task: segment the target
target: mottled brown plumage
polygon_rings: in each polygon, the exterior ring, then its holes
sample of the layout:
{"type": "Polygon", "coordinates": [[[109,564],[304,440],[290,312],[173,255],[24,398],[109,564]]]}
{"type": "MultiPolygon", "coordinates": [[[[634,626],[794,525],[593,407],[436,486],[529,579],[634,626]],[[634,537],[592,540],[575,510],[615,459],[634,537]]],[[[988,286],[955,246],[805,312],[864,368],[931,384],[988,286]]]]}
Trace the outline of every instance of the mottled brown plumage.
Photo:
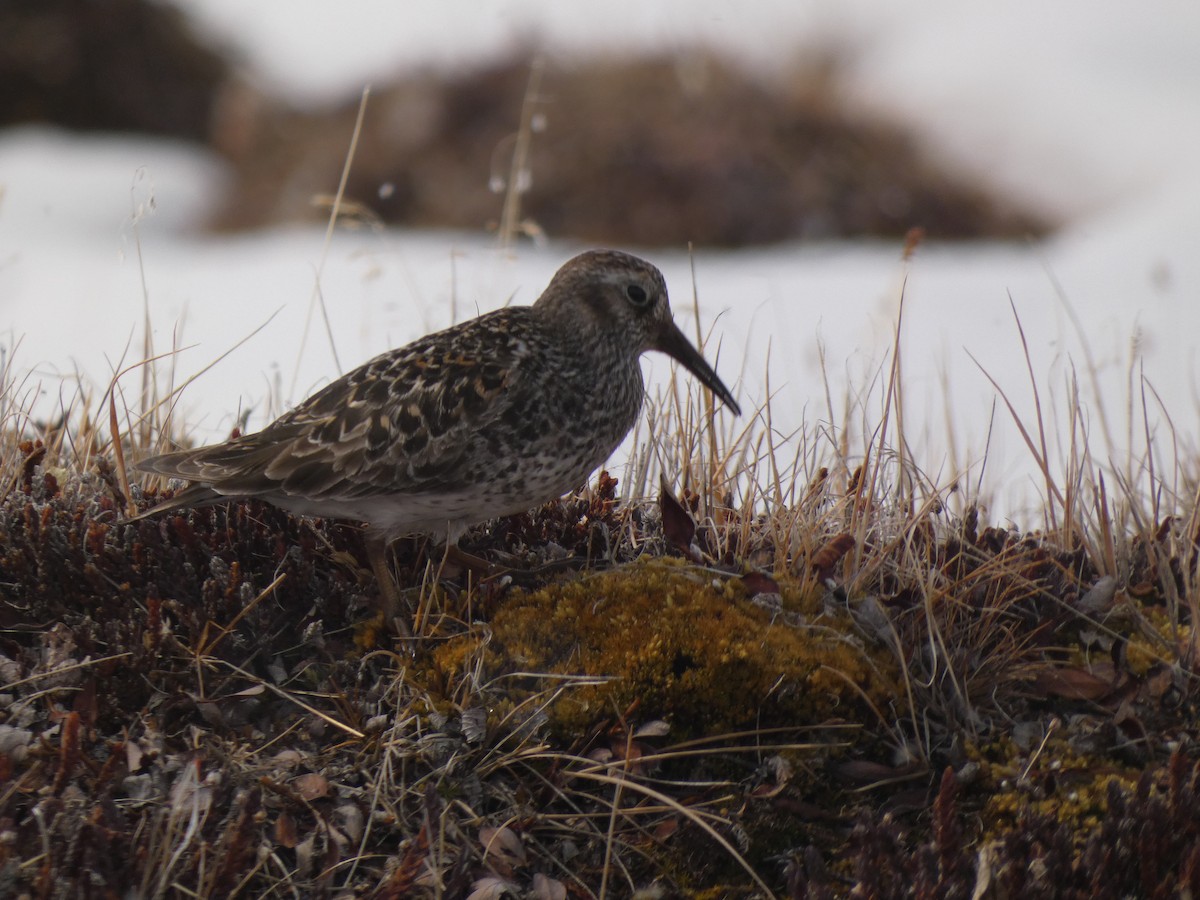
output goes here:
{"type": "Polygon", "coordinates": [[[377,546],[405,533],[434,532],[454,541],[467,525],[527,510],[581,485],[631,430],[640,411],[644,390],[639,358],[648,349],[666,352],[684,365],[737,414],[737,403],[716,374],[673,323],[665,283],[657,267],[618,251],[590,251],[565,263],[533,306],[500,309],[380,355],[321,390],[259,432],[216,445],[152,457],[137,464],[139,469],[194,482],[172,499],[146,512],[217,502],[223,498],[256,497],[296,513],[363,521],[377,546]]]}

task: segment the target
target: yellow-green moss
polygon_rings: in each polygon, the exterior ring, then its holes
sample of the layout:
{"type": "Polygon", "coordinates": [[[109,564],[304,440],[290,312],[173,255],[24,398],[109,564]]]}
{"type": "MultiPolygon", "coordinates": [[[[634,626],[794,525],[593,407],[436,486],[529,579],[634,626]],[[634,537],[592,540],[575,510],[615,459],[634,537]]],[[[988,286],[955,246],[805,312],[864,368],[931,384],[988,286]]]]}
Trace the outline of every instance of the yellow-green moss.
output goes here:
{"type": "Polygon", "coordinates": [[[1049,816],[1069,827],[1081,842],[1098,827],[1107,809],[1109,784],[1115,780],[1131,791],[1136,785],[1138,772],[1117,770],[1107,760],[1091,758],[1074,750],[1066,738],[1052,737],[1039,752],[1030,766],[1027,758],[1010,739],[1002,738],[980,748],[981,772],[985,781],[993,784],[993,792],[986,802],[981,818],[986,836],[990,838],[1018,827],[1024,813],[1049,816]]]}
{"type": "Polygon", "coordinates": [[[1177,647],[1181,650],[1190,643],[1192,631],[1190,624],[1172,623],[1172,617],[1166,608],[1161,606],[1142,606],[1139,611],[1141,621],[1158,636],[1160,640],[1154,640],[1152,636],[1139,628],[1128,628],[1125,664],[1131,674],[1142,678],[1156,665],[1165,661],[1169,664],[1176,655],[1168,648],[1177,647]]]}
{"type": "MultiPolygon", "coordinates": [[[[1166,607],[1131,601],[1131,614],[1125,614],[1105,620],[1104,628],[1125,642],[1121,666],[1123,670],[1136,677],[1146,677],[1156,665],[1169,665],[1191,643],[1192,629],[1190,624],[1175,622],[1166,607]]],[[[1090,669],[1098,661],[1104,666],[1111,666],[1110,644],[1106,643],[1086,643],[1081,639],[1066,645],[1069,655],[1065,661],[1070,665],[1090,669]]]]}
{"type": "MultiPolygon", "coordinates": [[[[491,622],[484,666],[490,678],[511,672],[610,677],[609,684],[569,688],[550,711],[553,724],[572,732],[636,704],[638,718],[664,717],[674,724],[676,737],[756,726],[820,724],[835,716],[847,720],[866,713],[859,689],[878,702],[894,692],[890,658],[867,651],[849,638],[849,621],[826,615],[812,627],[790,624],[749,602],[740,583],[674,560],[653,560],[506,597],[491,622]]],[[[463,665],[482,638],[478,631],[452,640],[435,652],[436,667],[449,674],[463,665]]],[[[527,688],[544,688],[558,681],[530,682],[527,688]]]]}

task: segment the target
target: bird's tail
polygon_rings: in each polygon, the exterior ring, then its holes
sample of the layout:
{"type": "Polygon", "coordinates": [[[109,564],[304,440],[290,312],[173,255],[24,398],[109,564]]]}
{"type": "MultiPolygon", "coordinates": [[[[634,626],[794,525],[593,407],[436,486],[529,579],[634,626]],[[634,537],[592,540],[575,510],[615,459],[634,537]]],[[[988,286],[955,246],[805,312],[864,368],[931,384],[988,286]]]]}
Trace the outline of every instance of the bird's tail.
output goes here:
{"type": "Polygon", "coordinates": [[[187,508],[198,508],[229,501],[233,498],[225,496],[202,484],[191,484],[175,493],[172,497],[162,501],[134,516],[124,519],[124,523],[134,522],[173,510],[187,508]]]}

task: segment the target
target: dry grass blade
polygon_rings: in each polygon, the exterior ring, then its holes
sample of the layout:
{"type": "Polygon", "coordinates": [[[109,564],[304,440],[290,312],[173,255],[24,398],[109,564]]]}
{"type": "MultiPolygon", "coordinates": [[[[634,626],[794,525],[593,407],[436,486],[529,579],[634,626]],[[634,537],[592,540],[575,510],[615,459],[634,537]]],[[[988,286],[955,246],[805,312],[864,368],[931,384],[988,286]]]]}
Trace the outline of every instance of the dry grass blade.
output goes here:
{"type": "Polygon", "coordinates": [[[126,515],[130,517],[136,516],[138,511],[132,497],[125,461],[123,444],[121,439],[115,401],[115,392],[109,392],[109,422],[113,451],[116,462],[116,473],[119,480],[122,492],[127,501],[126,515]]]}
{"type": "MultiPolygon", "coordinates": [[[[1008,395],[996,380],[970,352],[965,351],[993,387],[1008,409],[1011,417],[1027,447],[1030,451],[1042,476],[1048,492],[1047,500],[1056,499],[1060,508],[1065,507],[1065,502],[1050,472],[1049,463],[1044,451],[1044,432],[1039,442],[1035,443],[1033,436],[1025,425],[1008,395]],[[1039,450],[1039,443],[1043,449],[1039,450]]],[[[1058,530],[1054,524],[1057,520],[1053,505],[1048,503],[1047,511],[1052,530],[1058,530]]]]}
{"type": "Polygon", "coordinates": [[[363,87],[353,130],[336,191],[332,203],[326,226],[321,255],[314,276],[314,282],[308,314],[300,342],[296,364],[293,370],[293,376],[288,395],[294,395],[296,388],[296,379],[300,370],[299,359],[303,356],[311,323],[313,306],[319,306],[335,367],[339,374],[343,371],[338,354],[321,285],[321,281],[334,231],[341,214],[346,190],[362,130],[370,93],[370,87],[363,87]]]}
{"type": "Polygon", "coordinates": [[[240,622],[251,613],[256,605],[269,596],[287,579],[287,573],[281,573],[248,604],[240,610],[236,616],[226,625],[218,626],[216,637],[202,641],[196,652],[198,658],[210,656],[221,641],[234,632],[240,622]]]}
{"type": "MultiPolygon", "coordinates": [[[[165,405],[173,405],[189,386],[258,334],[270,324],[284,307],[279,307],[257,326],[159,400],[153,409],[141,411],[138,421],[143,422],[148,421],[165,405]]],[[[172,350],[152,359],[139,362],[132,365],[115,375],[110,385],[110,390],[115,392],[120,378],[127,372],[137,368],[150,365],[164,358],[174,359],[189,346],[172,350]]],[[[170,439],[170,422],[172,417],[169,412],[163,419],[164,424],[160,429],[151,449],[156,452],[162,450],[170,439]]]]}
{"type": "Polygon", "coordinates": [[[248,681],[265,689],[355,739],[363,739],[366,735],[361,731],[309,704],[294,695],[226,660],[213,657],[199,657],[198,661],[208,667],[225,668],[248,681]]]}
{"type": "Polygon", "coordinates": [[[528,80],[522,104],[519,125],[515,138],[508,176],[504,181],[505,193],[498,233],[501,245],[505,249],[510,248],[519,234],[529,229],[521,220],[521,197],[527,192],[530,179],[529,158],[535,126],[535,117],[543,100],[540,89],[544,68],[544,60],[538,55],[531,61],[528,80]]]}

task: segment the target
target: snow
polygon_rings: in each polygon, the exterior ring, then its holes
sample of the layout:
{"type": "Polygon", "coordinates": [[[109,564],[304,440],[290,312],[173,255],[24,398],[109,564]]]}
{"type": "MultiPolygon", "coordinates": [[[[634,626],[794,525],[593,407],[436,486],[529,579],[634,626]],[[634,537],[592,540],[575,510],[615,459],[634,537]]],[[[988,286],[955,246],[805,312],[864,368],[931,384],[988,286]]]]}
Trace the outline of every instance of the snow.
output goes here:
{"type": "MultiPolygon", "coordinates": [[[[784,67],[797,55],[830,46],[846,48],[849,101],[914,127],[947,164],[1041,206],[1065,222],[1057,236],[1034,244],[922,246],[910,262],[890,243],[799,244],[734,252],[698,249],[694,262],[702,327],[720,342],[720,370],[749,411],[764,400],[769,373],[774,424],[784,434],[802,426],[811,434],[832,415],[837,424],[868,431],[878,421],[900,296],[906,433],[930,475],[941,480],[981,458],[991,429],[986,477],[999,512],[1037,509],[1039,486],[1029,454],[987,375],[993,377],[1027,423],[1034,406],[1016,319],[1024,331],[1051,430],[1067,443],[1072,372],[1084,390],[1088,443],[1099,462],[1141,452],[1143,372],[1150,385],[1148,418],[1157,450],[1170,465],[1174,437],[1194,468],[1198,405],[1196,339],[1200,329],[1200,5],[1157,0],[1133,8],[1116,0],[1047,4],[853,3],[582,3],[533,0],[487,3],[302,5],[291,0],[187,0],[201,28],[234,48],[251,76],[301,102],[326,102],[407,65],[457,66],[535,38],[565,50],[691,46],[703,40],[760,66],[784,67]],[[844,415],[846,397],[859,398],[863,408],[844,415]]],[[[198,439],[220,438],[248,409],[252,428],[358,362],[430,330],[508,302],[531,303],[560,263],[580,248],[559,243],[502,254],[488,235],[391,231],[337,232],[327,248],[320,229],[277,230],[221,239],[194,231],[224,177],[218,161],[182,145],[23,128],[0,133],[0,342],[15,359],[22,395],[41,392],[38,414],[49,417],[80,378],[101,394],[115,369],[142,357],[142,317],[150,317],[155,353],[177,346],[175,383],[203,372],[181,395],[182,416],[198,439]],[[333,337],[326,335],[319,299],[327,305],[333,337]]],[[[652,252],[672,288],[677,318],[691,330],[692,264],[683,252],[652,252]]],[[[659,381],[668,370],[661,358],[648,366],[659,381]]],[[[137,391],[136,373],[122,379],[125,392],[137,391]]]]}

